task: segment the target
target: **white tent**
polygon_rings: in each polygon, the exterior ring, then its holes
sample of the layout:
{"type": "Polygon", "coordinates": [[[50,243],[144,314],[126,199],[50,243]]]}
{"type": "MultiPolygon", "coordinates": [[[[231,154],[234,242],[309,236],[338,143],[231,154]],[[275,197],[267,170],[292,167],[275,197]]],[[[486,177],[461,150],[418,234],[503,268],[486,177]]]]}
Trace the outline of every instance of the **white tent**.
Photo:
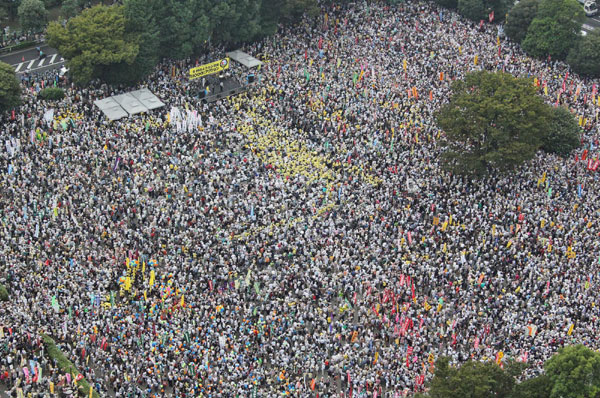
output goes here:
{"type": "Polygon", "coordinates": [[[128,117],[128,113],[111,97],[103,99],[94,101],[94,104],[99,107],[104,114],[110,121],[117,120],[124,117],[128,117]]]}
{"type": "Polygon", "coordinates": [[[149,111],[142,103],[129,93],[125,93],[127,94],[122,94],[111,97],[130,115],[141,113],[149,111]]]}
{"type": "Polygon", "coordinates": [[[129,93],[141,103],[148,109],[154,109],[159,108],[166,105],[162,101],[146,88],[138,90],[129,93]]]}
{"type": "Polygon", "coordinates": [[[262,62],[250,55],[240,50],[236,50],[228,53],[226,55],[233,60],[243,65],[248,69],[256,67],[263,64],[262,62]]]}
{"type": "Polygon", "coordinates": [[[111,121],[137,114],[161,107],[166,105],[162,101],[148,90],[145,88],[131,92],[109,97],[101,100],[97,100],[93,103],[100,108],[107,118],[111,121]]]}

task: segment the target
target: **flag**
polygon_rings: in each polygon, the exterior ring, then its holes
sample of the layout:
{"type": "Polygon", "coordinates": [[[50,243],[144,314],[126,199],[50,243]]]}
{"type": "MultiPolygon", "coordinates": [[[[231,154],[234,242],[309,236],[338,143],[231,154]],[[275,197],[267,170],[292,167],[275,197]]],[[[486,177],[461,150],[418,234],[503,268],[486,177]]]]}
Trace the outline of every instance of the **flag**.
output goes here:
{"type": "Polygon", "coordinates": [[[573,334],[574,324],[571,324],[568,330],[567,335],[570,336],[571,336],[572,332],[573,334]]]}
{"type": "Polygon", "coordinates": [[[490,24],[494,19],[494,11],[491,11],[488,17],[489,19],[490,24]]]}

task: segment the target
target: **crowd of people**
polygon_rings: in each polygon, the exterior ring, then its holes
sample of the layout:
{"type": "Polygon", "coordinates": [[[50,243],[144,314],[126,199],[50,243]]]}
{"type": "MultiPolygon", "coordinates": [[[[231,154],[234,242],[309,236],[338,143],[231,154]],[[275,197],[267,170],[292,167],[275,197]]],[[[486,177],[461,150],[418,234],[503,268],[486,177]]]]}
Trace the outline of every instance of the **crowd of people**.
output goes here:
{"type": "Polygon", "coordinates": [[[2,117],[0,163],[0,282],[9,290],[9,301],[0,302],[0,396],[23,397],[71,396],[77,375],[66,373],[48,354],[41,335],[50,335],[99,396],[134,397],[400,397],[423,391],[439,357],[448,355],[455,365],[470,359],[503,362],[512,359],[529,363],[528,375],[540,372],[543,362],[565,344],[581,343],[595,349],[600,295],[597,284],[599,184],[593,165],[597,157],[597,83],[572,74],[564,63],[528,58],[516,44],[498,38],[494,24],[477,25],[430,2],[409,1],[393,7],[375,1],[324,9],[318,19],[306,20],[244,49],[263,60],[256,83],[245,93],[207,105],[191,95],[197,82],[187,80],[188,68],[223,57],[222,50],[186,61],[165,61],[142,84],[162,99],[166,107],[111,123],[92,101],[128,90],[96,83],[81,89],[48,73],[24,79],[23,105],[2,117]],[[567,158],[541,153],[511,174],[470,181],[443,170],[440,163],[444,134],[436,125],[434,113],[451,96],[451,82],[481,68],[529,78],[548,103],[569,108],[582,125],[582,147],[567,158]],[[56,84],[65,88],[65,100],[45,103],[37,94],[41,88],[56,84]]]}

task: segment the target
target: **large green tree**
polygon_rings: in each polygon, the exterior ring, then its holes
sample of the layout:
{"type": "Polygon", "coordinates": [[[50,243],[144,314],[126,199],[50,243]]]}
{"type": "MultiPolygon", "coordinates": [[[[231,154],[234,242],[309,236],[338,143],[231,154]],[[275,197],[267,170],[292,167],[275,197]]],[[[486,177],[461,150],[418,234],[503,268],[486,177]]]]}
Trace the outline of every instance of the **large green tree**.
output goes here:
{"type": "Polygon", "coordinates": [[[21,89],[19,82],[16,77],[14,69],[9,65],[3,62],[0,62],[0,111],[5,111],[15,107],[20,104],[21,89]]]}
{"type": "Polygon", "coordinates": [[[292,23],[299,20],[305,13],[312,17],[316,17],[320,11],[316,0],[262,0],[260,12],[261,22],[261,36],[267,36],[276,33],[277,29],[279,23],[292,23]]]}
{"type": "Polygon", "coordinates": [[[542,143],[542,149],[547,152],[554,153],[564,156],[568,155],[572,150],[580,146],[580,135],[581,129],[574,117],[568,109],[564,107],[551,108],[550,123],[545,133],[542,143]]]}
{"type": "Polygon", "coordinates": [[[436,362],[435,374],[430,384],[428,393],[422,396],[428,398],[511,398],[515,384],[515,377],[523,371],[525,365],[515,362],[510,362],[505,365],[506,370],[504,370],[494,362],[469,361],[458,367],[449,366],[449,358],[443,357],[436,362]]]}
{"type": "Polygon", "coordinates": [[[209,13],[212,22],[214,22],[212,28],[212,36],[214,39],[227,44],[233,44],[251,41],[261,35],[261,18],[259,12],[261,8],[261,2],[256,0],[255,1],[235,0],[223,0],[218,2],[213,3],[209,13]]]}
{"type": "Polygon", "coordinates": [[[545,373],[551,382],[551,393],[549,398],[594,398],[600,396],[600,353],[593,351],[582,345],[562,347],[555,355],[546,362],[544,367],[545,373]]]}
{"type": "Polygon", "coordinates": [[[570,48],[574,46],[578,38],[585,15],[581,6],[576,0],[541,0],[536,16],[530,24],[522,44],[523,49],[529,54],[536,57],[545,57],[549,55],[554,59],[563,60],[567,57],[570,48]]]}
{"type": "Polygon", "coordinates": [[[504,27],[506,35],[512,40],[516,42],[521,43],[527,33],[528,28],[532,21],[536,17],[539,1],[540,0],[522,0],[511,9],[509,13],[504,27]]]}
{"type": "Polygon", "coordinates": [[[95,78],[107,78],[115,65],[124,63],[133,64],[139,51],[139,37],[126,31],[126,23],[123,6],[98,6],[86,9],[78,16],[69,20],[65,27],[58,23],[54,22],[49,25],[47,32],[50,46],[57,48],[67,61],[67,65],[70,69],[70,74],[76,83],[85,84],[95,78]]]}
{"type": "Polygon", "coordinates": [[[160,34],[158,45],[161,56],[172,58],[182,58],[189,57],[198,52],[205,44],[210,37],[210,31],[211,21],[208,13],[210,0],[162,0],[154,3],[153,11],[160,34]]]}
{"type": "Polygon", "coordinates": [[[18,15],[21,26],[24,30],[37,33],[42,31],[46,26],[48,18],[48,13],[42,0],[22,0],[18,8],[18,15]]]}
{"type": "Polygon", "coordinates": [[[494,12],[494,21],[502,21],[509,9],[512,2],[508,0],[458,0],[457,4],[459,13],[464,16],[474,21],[478,22],[483,19],[483,20],[488,21],[489,12],[494,12]]]}
{"type": "Polygon", "coordinates": [[[577,73],[591,77],[600,77],[600,31],[595,30],[576,41],[575,45],[570,50],[567,59],[568,63],[577,73]]]}
{"type": "Polygon", "coordinates": [[[61,15],[67,19],[71,18],[75,16],[79,13],[80,9],[79,2],[78,0],[64,0],[61,7],[61,15]]]}
{"type": "Polygon", "coordinates": [[[438,124],[446,133],[448,147],[443,156],[449,169],[462,174],[471,175],[482,175],[493,169],[501,171],[509,170],[532,158],[537,150],[542,146],[546,131],[550,128],[552,122],[551,109],[535,92],[532,81],[521,78],[516,78],[508,73],[479,71],[467,74],[464,80],[456,81],[452,84],[452,95],[448,104],[444,105],[437,114],[438,124]]]}

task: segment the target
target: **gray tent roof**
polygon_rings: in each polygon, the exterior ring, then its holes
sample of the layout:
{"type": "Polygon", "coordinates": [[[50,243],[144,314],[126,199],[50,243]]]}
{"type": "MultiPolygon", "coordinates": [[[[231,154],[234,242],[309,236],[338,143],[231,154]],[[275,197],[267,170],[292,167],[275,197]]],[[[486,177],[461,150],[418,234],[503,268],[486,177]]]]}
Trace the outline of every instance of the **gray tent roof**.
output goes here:
{"type": "Polygon", "coordinates": [[[161,100],[146,88],[138,90],[129,93],[140,102],[148,109],[154,109],[159,108],[166,105],[160,101],[161,100]]]}
{"type": "Polygon", "coordinates": [[[128,116],[128,113],[111,97],[103,99],[94,101],[94,104],[100,108],[100,109],[110,121],[118,120],[119,119],[128,116]]]}
{"type": "Polygon", "coordinates": [[[253,68],[263,64],[262,62],[250,55],[240,50],[236,50],[228,53],[226,55],[235,61],[243,65],[247,68],[253,68]]]}
{"type": "Polygon", "coordinates": [[[111,97],[130,115],[132,115],[148,111],[148,109],[139,101],[133,96],[129,93],[125,93],[127,94],[122,94],[111,97]]]}
{"type": "Polygon", "coordinates": [[[137,114],[145,112],[149,110],[159,108],[166,105],[162,101],[148,90],[145,88],[139,90],[106,98],[101,100],[97,100],[93,103],[100,108],[107,118],[111,121],[137,114]]]}

